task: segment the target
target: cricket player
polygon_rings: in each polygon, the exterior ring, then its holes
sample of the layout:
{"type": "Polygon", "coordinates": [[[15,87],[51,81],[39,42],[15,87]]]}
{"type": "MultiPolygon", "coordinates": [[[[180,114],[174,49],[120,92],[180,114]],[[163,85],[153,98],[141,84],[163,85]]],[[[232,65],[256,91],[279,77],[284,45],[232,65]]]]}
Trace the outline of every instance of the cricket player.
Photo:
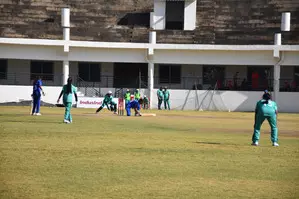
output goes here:
{"type": "Polygon", "coordinates": [[[127,89],[125,94],[124,95],[125,103],[125,107],[127,104],[130,100],[130,98],[131,94],[129,89],[127,89]]]}
{"type": "Polygon", "coordinates": [[[96,113],[100,112],[106,105],[107,107],[107,109],[115,112],[113,113],[116,114],[117,114],[117,106],[115,102],[113,101],[112,92],[113,91],[109,91],[105,96],[101,106],[97,109],[96,113]]]}
{"type": "Polygon", "coordinates": [[[158,102],[158,109],[161,110],[161,106],[163,99],[163,89],[161,86],[160,88],[157,92],[158,102]]]}
{"type": "Polygon", "coordinates": [[[255,117],[254,132],[252,138],[252,144],[253,146],[257,146],[259,145],[260,133],[260,129],[265,119],[267,119],[271,128],[271,137],[272,145],[275,146],[279,146],[278,141],[277,117],[277,103],[271,100],[271,96],[268,92],[263,94],[263,99],[258,101],[256,105],[255,112],[255,117]]]}
{"type": "Polygon", "coordinates": [[[134,99],[134,95],[131,95],[130,100],[130,102],[128,103],[126,108],[127,116],[131,116],[131,109],[134,109],[135,113],[135,116],[141,116],[140,109],[140,105],[138,101],[139,100],[134,99]]]}
{"type": "Polygon", "coordinates": [[[149,107],[149,100],[146,95],[144,95],[143,100],[143,109],[148,109],[149,107]]]}
{"type": "Polygon", "coordinates": [[[31,114],[34,115],[40,116],[41,115],[40,112],[41,92],[44,96],[45,94],[42,88],[42,81],[40,77],[37,77],[33,83],[33,92],[31,96],[32,96],[33,100],[33,106],[31,114]]]}
{"type": "Polygon", "coordinates": [[[140,94],[139,89],[136,89],[134,93],[134,95],[135,99],[139,101],[140,97],[140,94]]]}
{"type": "Polygon", "coordinates": [[[64,122],[65,123],[67,124],[72,123],[71,109],[73,100],[73,95],[75,96],[75,100],[77,103],[78,99],[77,94],[76,95],[77,89],[76,87],[72,85],[72,79],[70,76],[67,81],[67,84],[63,86],[62,90],[57,101],[58,104],[63,94],[63,103],[65,107],[64,122]]]}
{"type": "Polygon", "coordinates": [[[165,110],[167,110],[167,107],[169,111],[170,109],[170,101],[169,103],[170,96],[169,89],[168,91],[167,87],[165,87],[163,92],[164,106],[165,110]]]}

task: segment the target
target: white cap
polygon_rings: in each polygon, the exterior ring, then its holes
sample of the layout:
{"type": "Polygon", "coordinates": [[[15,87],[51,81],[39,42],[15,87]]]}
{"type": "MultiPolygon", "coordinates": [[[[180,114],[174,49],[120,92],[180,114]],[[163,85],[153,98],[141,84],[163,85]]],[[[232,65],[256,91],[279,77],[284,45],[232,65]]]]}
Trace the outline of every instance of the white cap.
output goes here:
{"type": "Polygon", "coordinates": [[[146,95],[143,96],[146,97],[146,95]]]}
{"type": "Polygon", "coordinates": [[[112,94],[112,91],[108,91],[108,94],[112,94]]]}

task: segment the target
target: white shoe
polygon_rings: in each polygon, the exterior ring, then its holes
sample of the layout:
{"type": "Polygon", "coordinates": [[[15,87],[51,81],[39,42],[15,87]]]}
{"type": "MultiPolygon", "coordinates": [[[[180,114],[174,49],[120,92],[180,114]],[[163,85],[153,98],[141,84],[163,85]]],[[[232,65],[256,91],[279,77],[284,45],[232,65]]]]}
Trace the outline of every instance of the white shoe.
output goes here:
{"type": "Polygon", "coordinates": [[[64,119],[64,123],[69,124],[70,122],[71,121],[65,120],[64,119]]]}
{"type": "Polygon", "coordinates": [[[33,113],[32,116],[35,116],[36,114],[37,113],[33,113]]]}
{"type": "Polygon", "coordinates": [[[254,146],[258,146],[260,144],[257,142],[255,142],[250,145],[254,146]]]}
{"type": "Polygon", "coordinates": [[[276,142],[274,142],[272,146],[277,147],[280,145],[276,142]]]}
{"type": "Polygon", "coordinates": [[[35,113],[36,116],[41,116],[41,113],[35,113]]]}

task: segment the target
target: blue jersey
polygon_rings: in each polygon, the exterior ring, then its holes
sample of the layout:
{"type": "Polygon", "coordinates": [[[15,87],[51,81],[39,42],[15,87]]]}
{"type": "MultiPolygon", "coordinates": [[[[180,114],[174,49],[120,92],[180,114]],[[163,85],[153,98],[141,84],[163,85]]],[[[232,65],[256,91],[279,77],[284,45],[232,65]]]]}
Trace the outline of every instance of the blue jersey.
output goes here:
{"type": "Polygon", "coordinates": [[[130,109],[131,108],[133,109],[137,108],[137,110],[140,110],[140,105],[138,101],[137,100],[133,100],[129,102],[127,106],[127,108],[129,108],[130,109]]]}
{"type": "Polygon", "coordinates": [[[40,87],[42,86],[42,81],[41,80],[37,80],[33,85],[33,95],[41,95],[41,91],[40,87]]]}

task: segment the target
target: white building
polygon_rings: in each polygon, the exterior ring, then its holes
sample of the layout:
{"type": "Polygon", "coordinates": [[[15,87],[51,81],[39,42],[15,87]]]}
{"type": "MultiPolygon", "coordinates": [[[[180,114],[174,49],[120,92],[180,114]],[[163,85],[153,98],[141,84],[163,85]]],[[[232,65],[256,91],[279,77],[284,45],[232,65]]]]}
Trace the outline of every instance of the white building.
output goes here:
{"type": "Polygon", "coordinates": [[[155,1],[150,23],[152,29],[149,33],[149,41],[145,43],[111,42],[76,41],[69,39],[72,33],[69,14],[72,9],[63,9],[62,16],[63,40],[10,38],[0,38],[0,90],[1,94],[0,103],[30,99],[31,85],[35,76],[42,76],[44,84],[48,93],[44,101],[54,104],[60,89],[69,76],[73,77],[82,94],[87,96],[102,95],[109,89],[131,88],[129,89],[141,88],[151,99],[153,109],[157,104],[155,95],[156,89],[162,86],[167,86],[171,91],[172,107],[178,109],[200,109],[200,101],[204,99],[195,96],[203,95],[206,89],[214,89],[217,84],[217,90],[223,90],[216,94],[215,100],[222,103],[212,109],[240,111],[252,111],[256,102],[261,96],[264,89],[274,89],[276,100],[279,104],[280,110],[284,112],[299,112],[298,94],[299,76],[299,45],[282,45],[278,36],[275,45],[230,45],[176,44],[156,43],[160,30],[173,25],[181,24],[184,30],[194,30],[196,26],[196,0],[185,1],[184,16],[176,20],[176,16],[166,16],[166,1],[155,1]],[[254,72],[258,73],[260,79],[256,82],[251,79],[254,72]],[[285,91],[298,91],[296,92],[283,92],[286,82],[291,86],[285,91]],[[240,86],[245,78],[247,83],[240,86]],[[236,79],[238,86],[233,87],[236,79]],[[239,71],[238,76],[234,78],[235,73],[239,71]],[[211,70],[216,71],[213,76],[211,70]],[[194,91],[195,87],[200,91],[194,91]],[[173,19],[174,23],[168,19],[173,19]]]}

